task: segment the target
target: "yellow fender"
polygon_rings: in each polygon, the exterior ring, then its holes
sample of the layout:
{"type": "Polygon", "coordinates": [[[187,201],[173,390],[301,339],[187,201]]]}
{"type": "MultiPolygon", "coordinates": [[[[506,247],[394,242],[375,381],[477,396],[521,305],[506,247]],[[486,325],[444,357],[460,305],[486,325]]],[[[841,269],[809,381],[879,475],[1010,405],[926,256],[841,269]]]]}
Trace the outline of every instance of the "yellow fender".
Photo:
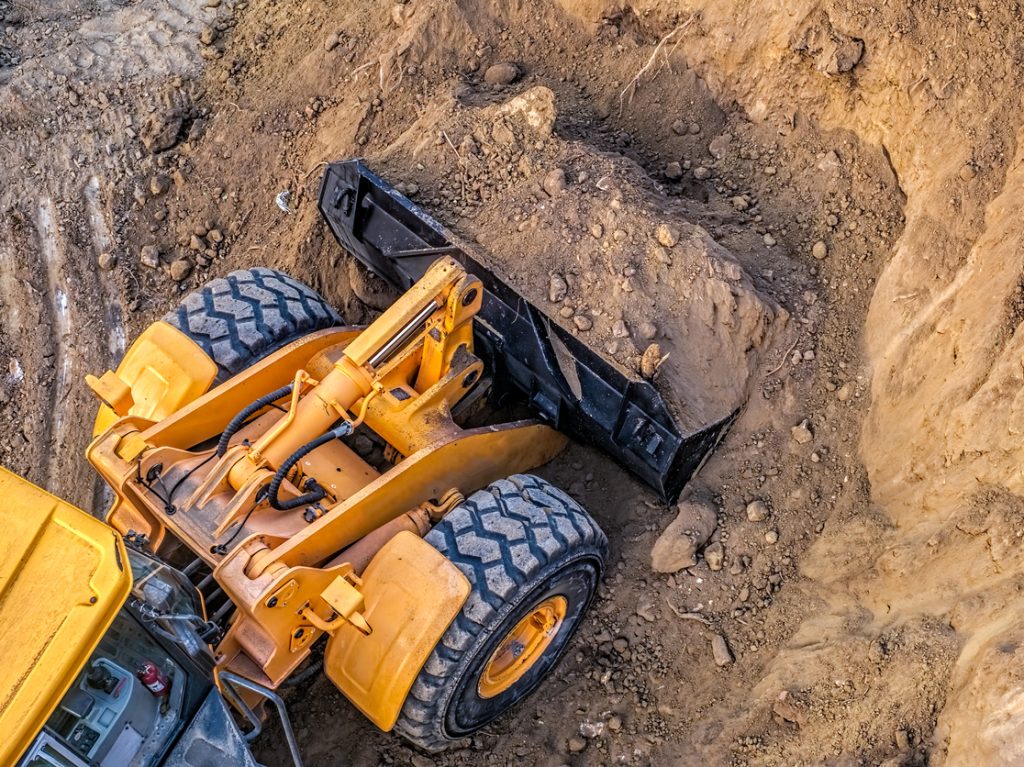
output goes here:
{"type": "Polygon", "coordinates": [[[169,324],[159,321],[151,325],[136,339],[115,371],[108,371],[100,377],[86,375],[86,382],[102,402],[93,429],[94,437],[106,432],[118,419],[130,415],[154,422],[162,420],[207,392],[215,380],[218,370],[216,363],[189,337],[169,324]]]}
{"type": "Polygon", "coordinates": [[[324,661],[325,673],[346,697],[381,730],[388,731],[393,728],[412,685],[429,656],[463,606],[471,590],[469,580],[447,558],[414,533],[403,530],[379,551],[362,575],[362,590],[365,606],[362,614],[371,629],[368,636],[348,621],[338,628],[328,640],[324,661]]]}

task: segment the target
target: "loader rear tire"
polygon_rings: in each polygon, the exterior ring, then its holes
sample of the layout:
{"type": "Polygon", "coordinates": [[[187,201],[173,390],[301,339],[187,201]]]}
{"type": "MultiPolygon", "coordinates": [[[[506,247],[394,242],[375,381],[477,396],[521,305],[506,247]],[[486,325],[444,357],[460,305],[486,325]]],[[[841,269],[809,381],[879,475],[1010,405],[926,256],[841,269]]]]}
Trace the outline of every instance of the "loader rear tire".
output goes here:
{"type": "Polygon", "coordinates": [[[342,321],[337,312],[313,289],[282,272],[267,267],[233,271],[225,277],[215,279],[189,294],[176,309],[165,316],[164,321],[178,329],[198,344],[219,367],[215,384],[219,384],[294,340],[314,331],[341,325],[342,321]]]}
{"type": "Polygon", "coordinates": [[[592,599],[604,567],[608,541],[598,525],[573,499],[543,479],[530,475],[514,475],[475,493],[447,514],[424,538],[467,576],[473,588],[465,604],[429,657],[411,689],[394,728],[410,742],[429,751],[438,751],[478,730],[529,695],[561,658],[592,599]]]}

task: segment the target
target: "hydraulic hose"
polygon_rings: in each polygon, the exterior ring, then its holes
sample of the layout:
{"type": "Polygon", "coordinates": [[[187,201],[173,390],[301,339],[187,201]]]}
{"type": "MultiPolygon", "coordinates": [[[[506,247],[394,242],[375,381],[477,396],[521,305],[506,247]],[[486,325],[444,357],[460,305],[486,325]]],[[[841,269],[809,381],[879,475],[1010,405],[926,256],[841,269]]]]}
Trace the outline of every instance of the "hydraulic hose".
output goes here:
{"type": "Polygon", "coordinates": [[[290,510],[322,500],[326,495],[326,491],[311,478],[307,484],[312,490],[298,497],[282,501],[278,497],[280,486],[296,463],[310,452],[333,440],[350,435],[353,430],[352,425],[347,421],[343,421],[340,425],[300,447],[278,468],[268,487],[268,499],[272,508],[281,511],[290,510]]]}
{"type": "Polygon", "coordinates": [[[237,414],[229,423],[219,438],[216,450],[216,457],[222,457],[226,453],[230,440],[251,416],[279,399],[292,393],[294,385],[290,383],[257,399],[237,414]]]}

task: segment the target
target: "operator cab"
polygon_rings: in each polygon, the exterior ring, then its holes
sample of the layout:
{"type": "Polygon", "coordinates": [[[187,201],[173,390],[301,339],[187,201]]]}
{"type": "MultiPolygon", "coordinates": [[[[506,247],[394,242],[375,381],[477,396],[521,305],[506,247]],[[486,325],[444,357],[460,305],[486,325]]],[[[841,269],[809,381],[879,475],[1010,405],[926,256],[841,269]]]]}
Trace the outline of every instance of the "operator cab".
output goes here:
{"type": "Polygon", "coordinates": [[[21,761],[18,767],[148,767],[159,764],[211,689],[209,676],[206,645],[198,634],[205,627],[200,600],[194,587],[177,571],[132,548],[127,549],[134,583],[127,601],[21,761]]]}

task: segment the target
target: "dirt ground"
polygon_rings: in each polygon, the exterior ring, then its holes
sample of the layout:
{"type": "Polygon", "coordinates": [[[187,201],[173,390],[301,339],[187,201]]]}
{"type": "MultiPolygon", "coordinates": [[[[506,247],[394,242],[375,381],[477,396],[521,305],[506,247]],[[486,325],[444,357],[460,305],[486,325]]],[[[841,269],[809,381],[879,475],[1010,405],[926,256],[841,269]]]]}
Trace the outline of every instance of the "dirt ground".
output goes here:
{"type": "MultiPolygon", "coordinates": [[[[115,365],[128,340],[201,282],[242,266],[272,265],[309,281],[356,324],[386,306],[390,292],[338,248],[315,210],[317,184],[325,161],[358,155],[456,233],[546,311],[625,369],[652,375],[685,425],[705,424],[742,406],[741,415],[678,509],[668,508],[599,453],[576,445],[542,471],[589,507],[611,538],[611,566],[598,603],[554,676],[517,711],[441,757],[428,757],[375,730],[323,679],[288,694],[307,764],[941,765],[1024,764],[1024,612],[1024,474],[1024,266],[1020,129],[1024,34],[1019,3],[893,0],[872,4],[841,0],[425,0],[331,3],[276,0],[0,0],[0,434],[0,462],[73,501],[99,510],[102,496],[82,459],[95,407],[80,378],[115,365]],[[685,537],[702,510],[716,518],[709,536],[685,537]]],[[[259,743],[264,762],[280,764],[287,753],[272,733],[259,743]]]]}

